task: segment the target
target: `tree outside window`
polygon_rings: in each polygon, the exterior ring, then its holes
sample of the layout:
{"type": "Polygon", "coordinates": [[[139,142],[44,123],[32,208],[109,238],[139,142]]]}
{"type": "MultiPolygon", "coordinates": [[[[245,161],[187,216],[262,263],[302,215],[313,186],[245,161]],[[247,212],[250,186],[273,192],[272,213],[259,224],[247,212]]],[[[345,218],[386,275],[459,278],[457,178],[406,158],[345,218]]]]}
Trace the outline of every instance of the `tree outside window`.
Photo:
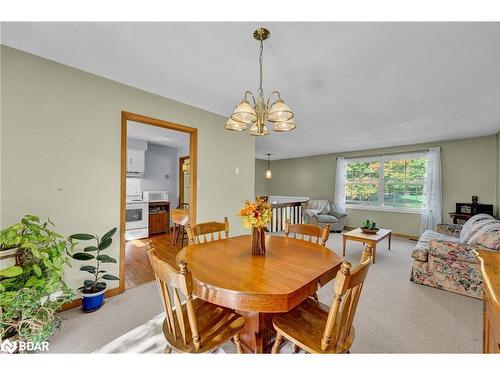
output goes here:
{"type": "Polygon", "coordinates": [[[346,184],[345,189],[346,203],[354,205],[362,205],[377,206],[399,208],[424,208],[424,193],[425,157],[421,156],[408,156],[395,158],[382,157],[371,161],[348,162],[346,173],[346,184]]]}

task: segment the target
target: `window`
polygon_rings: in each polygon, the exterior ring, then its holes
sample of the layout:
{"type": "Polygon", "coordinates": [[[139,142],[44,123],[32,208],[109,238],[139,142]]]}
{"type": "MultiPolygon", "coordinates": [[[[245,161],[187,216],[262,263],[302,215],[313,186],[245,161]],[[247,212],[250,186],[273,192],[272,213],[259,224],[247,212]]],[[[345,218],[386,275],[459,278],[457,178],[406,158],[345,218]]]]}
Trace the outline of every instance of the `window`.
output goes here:
{"type": "Polygon", "coordinates": [[[401,209],[419,209],[424,207],[424,181],[426,158],[423,154],[411,154],[407,155],[389,156],[366,159],[348,159],[346,169],[345,199],[347,204],[351,206],[362,206],[383,207],[401,209]]]}

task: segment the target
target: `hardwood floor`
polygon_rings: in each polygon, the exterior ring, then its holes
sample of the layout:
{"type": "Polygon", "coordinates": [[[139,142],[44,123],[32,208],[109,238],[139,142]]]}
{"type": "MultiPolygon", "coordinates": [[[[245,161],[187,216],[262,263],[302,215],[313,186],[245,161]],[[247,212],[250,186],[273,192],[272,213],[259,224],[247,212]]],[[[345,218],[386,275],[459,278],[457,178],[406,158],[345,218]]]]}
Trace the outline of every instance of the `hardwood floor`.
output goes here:
{"type": "MultiPolygon", "coordinates": [[[[181,249],[181,245],[171,245],[171,236],[168,234],[152,235],[146,239],[127,241],[125,247],[125,283],[126,289],[132,288],[145,283],[155,280],[155,276],[147,255],[147,241],[151,241],[156,250],[159,257],[175,266],[175,257],[181,249]]],[[[187,245],[186,240],[183,245],[187,245]]]]}

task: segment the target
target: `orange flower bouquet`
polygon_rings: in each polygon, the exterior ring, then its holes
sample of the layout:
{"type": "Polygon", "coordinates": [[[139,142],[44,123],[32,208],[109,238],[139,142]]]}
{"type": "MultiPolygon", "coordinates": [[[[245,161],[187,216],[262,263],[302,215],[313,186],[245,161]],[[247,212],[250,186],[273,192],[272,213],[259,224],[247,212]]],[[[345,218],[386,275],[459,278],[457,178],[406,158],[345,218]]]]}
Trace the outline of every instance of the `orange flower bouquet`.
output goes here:
{"type": "Polygon", "coordinates": [[[265,242],[264,227],[271,222],[272,214],[272,209],[270,204],[263,200],[258,199],[254,202],[246,200],[244,207],[240,210],[238,215],[241,217],[241,221],[243,228],[252,228],[252,255],[265,255],[265,242]]]}

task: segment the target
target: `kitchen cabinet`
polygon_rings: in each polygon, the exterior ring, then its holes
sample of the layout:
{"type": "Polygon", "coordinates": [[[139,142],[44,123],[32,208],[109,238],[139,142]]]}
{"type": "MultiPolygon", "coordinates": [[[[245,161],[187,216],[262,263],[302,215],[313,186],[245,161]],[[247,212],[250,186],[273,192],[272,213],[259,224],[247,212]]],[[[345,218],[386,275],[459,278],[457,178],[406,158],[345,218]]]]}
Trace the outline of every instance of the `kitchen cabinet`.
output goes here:
{"type": "Polygon", "coordinates": [[[145,152],[144,150],[132,149],[127,149],[127,172],[132,173],[144,173],[145,167],[145,152]]]}
{"type": "Polygon", "coordinates": [[[149,202],[149,234],[170,233],[170,202],[164,201],[162,202],[149,202]]]}

